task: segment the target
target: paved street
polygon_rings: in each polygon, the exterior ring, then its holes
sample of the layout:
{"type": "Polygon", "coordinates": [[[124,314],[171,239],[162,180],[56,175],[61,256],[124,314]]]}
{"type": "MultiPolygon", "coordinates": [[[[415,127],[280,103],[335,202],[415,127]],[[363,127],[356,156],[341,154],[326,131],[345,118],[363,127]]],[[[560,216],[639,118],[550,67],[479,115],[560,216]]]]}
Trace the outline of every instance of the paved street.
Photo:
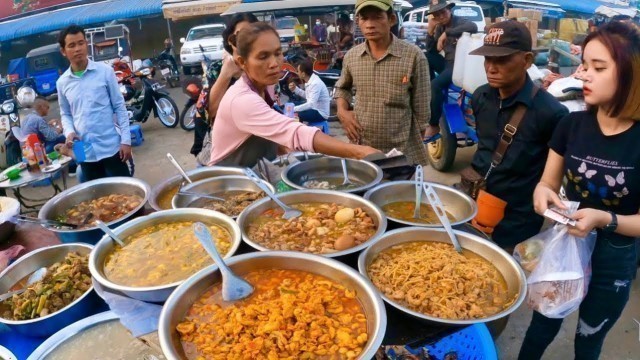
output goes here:
{"type": "MultiPolygon", "coordinates": [[[[183,131],[180,127],[169,129],[163,126],[157,119],[152,118],[142,125],[145,140],[142,146],[134,148],[136,171],[135,176],[148,182],[152,186],[177,172],[165,157],[169,151],[185,169],[195,168],[195,159],[189,152],[193,139],[193,133],[183,131]]],[[[622,316],[610,333],[605,344],[601,359],[623,360],[628,359],[640,359],[639,328],[634,318],[640,320],[640,287],[637,280],[632,286],[631,299],[622,316]]],[[[497,341],[498,350],[501,359],[515,359],[529,322],[531,312],[524,304],[510,319],[508,326],[497,341]]],[[[577,320],[577,314],[573,314],[566,321],[557,339],[548,350],[544,359],[573,359],[573,341],[577,320]]],[[[429,180],[449,184],[459,181],[459,177],[456,173],[469,163],[474,149],[470,148],[459,151],[454,172],[445,174],[437,172],[430,168],[426,170],[425,178],[429,180]]],[[[172,96],[181,110],[186,98],[179,89],[171,89],[172,96]]],[[[50,190],[48,188],[25,189],[25,194],[42,194],[50,190]]],[[[332,134],[344,137],[338,123],[331,123],[332,134]]],[[[53,101],[51,111],[51,117],[58,117],[57,103],[53,101]]],[[[69,184],[73,185],[77,183],[76,179],[71,179],[69,184]]],[[[402,326],[402,324],[389,324],[393,326],[402,326]]]]}

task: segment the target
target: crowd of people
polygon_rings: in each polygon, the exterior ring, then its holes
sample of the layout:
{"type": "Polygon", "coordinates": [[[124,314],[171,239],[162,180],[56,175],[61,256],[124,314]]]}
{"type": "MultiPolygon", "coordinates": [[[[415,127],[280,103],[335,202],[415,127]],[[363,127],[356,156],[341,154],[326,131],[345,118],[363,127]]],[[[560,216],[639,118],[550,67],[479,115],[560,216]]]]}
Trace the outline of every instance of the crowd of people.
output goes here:
{"type": "MultiPolygon", "coordinates": [[[[627,22],[612,22],[593,29],[580,48],[582,63],[580,70],[587,111],[570,112],[526,73],[534,59],[531,34],[525,25],[516,21],[504,21],[487,28],[483,45],[468,56],[483,56],[488,83],[473,92],[472,107],[477,126],[478,145],[471,164],[461,175],[482,179],[485,191],[507,202],[504,219],[493,229],[492,240],[506,250],[540,232],[543,222],[542,214],[551,205],[565,208],[558,195],[564,176],[570,180],[565,188],[567,199],[582,203],[568,232],[581,237],[594,230],[598,235],[592,258],[592,275],[588,291],[581,305],[575,341],[576,359],[598,359],[607,332],[614,326],[630,296],[630,283],[636,275],[636,238],[640,236],[640,149],[634,146],[640,135],[640,30],[627,22]]],[[[293,84],[289,89],[305,101],[294,108],[301,122],[284,115],[274,89],[281,75],[283,53],[277,30],[247,13],[231,18],[222,36],[227,56],[216,66],[210,67],[211,86],[206,104],[206,115],[197,125],[194,152],[199,166],[221,165],[251,167],[263,158],[272,159],[281,153],[298,150],[358,159],[397,148],[414,164],[428,165],[425,143],[437,140],[444,92],[451,82],[456,42],[463,32],[477,32],[476,24],[452,15],[452,4],[439,0],[431,2],[427,52],[396,37],[391,30],[398,23],[392,0],[356,0],[354,16],[365,40],[345,53],[340,79],[335,86],[336,113],[349,141],[340,141],[307,124],[328,119],[331,97],[323,82],[313,72],[313,63],[306,61],[296,65],[305,89],[293,84]]],[[[109,176],[130,176],[126,162],[132,157],[129,121],[113,70],[88,59],[84,30],[73,25],[60,33],[60,49],[71,65],[57,83],[62,129],[43,121],[49,109],[46,101],[38,100],[22,125],[48,145],[63,142],[70,147],[76,139],[85,142],[86,161],[82,163],[83,181],[109,176]]],[[[518,358],[539,359],[558,332],[562,319],[549,319],[535,312],[518,358]]],[[[339,19],[339,46],[349,47],[353,41],[349,17],[339,19]]],[[[331,36],[331,32],[319,20],[312,32],[320,41],[331,36]]]]}

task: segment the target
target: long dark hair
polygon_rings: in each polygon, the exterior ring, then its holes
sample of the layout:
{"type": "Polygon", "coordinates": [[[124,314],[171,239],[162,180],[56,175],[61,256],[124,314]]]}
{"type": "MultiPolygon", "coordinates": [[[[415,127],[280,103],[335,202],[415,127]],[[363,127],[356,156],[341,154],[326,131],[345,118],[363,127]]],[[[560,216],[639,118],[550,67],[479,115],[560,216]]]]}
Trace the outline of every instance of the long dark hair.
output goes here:
{"type": "Polygon", "coordinates": [[[617,74],[618,84],[608,115],[614,117],[631,118],[629,119],[640,120],[640,32],[634,25],[618,22],[609,22],[588,35],[583,44],[583,49],[585,49],[588,43],[594,40],[598,40],[607,48],[617,67],[617,74]]]}
{"type": "Polygon", "coordinates": [[[260,22],[249,25],[250,27],[238,33],[238,35],[236,38],[236,45],[237,51],[239,55],[246,59],[251,51],[255,42],[262,33],[266,33],[270,32],[274,34],[279,40],[279,35],[276,29],[269,24],[264,22],[260,22]]]}
{"type": "Polygon", "coordinates": [[[251,23],[255,23],[259,21],[256,16],[251,13],[241,13],[235,15],[231,17],[222,33],[224,50],[225,49],[229,54],[233,54],[233,50],[229,41],[229,37],[235,32],[236,25],[240,23],[245,21],[251,23]]]}

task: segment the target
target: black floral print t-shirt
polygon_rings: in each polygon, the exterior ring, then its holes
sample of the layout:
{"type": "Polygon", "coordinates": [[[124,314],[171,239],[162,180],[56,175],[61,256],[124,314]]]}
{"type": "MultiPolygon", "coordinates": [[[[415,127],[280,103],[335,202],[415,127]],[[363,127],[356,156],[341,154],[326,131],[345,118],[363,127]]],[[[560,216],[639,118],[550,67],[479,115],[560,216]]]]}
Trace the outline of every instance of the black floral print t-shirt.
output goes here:
{"type": "Polygon", "coordinates": [[[640,123],[636,122],[627,130],[618,134],[609,136],[603,135],[594,112],[575,112],[564,118],[557,127],[549,145],[552,150],[564,157],[565,173],[568,183],[565,189],[568,198],[572,201],[577,201],[581,203],[580,208],[593,208],[612,212],[622,215],[629,215],[638,214],[640,207],[640,123]]]}

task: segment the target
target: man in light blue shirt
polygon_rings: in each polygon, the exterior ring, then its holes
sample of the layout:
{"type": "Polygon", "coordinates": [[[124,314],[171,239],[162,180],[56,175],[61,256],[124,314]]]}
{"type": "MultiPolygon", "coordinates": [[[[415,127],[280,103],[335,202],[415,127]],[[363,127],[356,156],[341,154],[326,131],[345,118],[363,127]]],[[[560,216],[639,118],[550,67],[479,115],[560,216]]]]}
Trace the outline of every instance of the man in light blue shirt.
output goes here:
{"type": "Polygon", "coordinates": [[[50,106],[47,100],[42,97],[37,97],[34,102],[33,107],[33,112],[27,115],[21,122],[22,133],[25,137],[31,134],[36,134],[41,142],[45,145],[45,149],[47,153],[52,152],[54,147],[56,144],[65,142],[65,137],[61,133],[62,130],[50,125],[45,121],[45,117],[48,116],[50,106]]]}
{"type": "Polygon", "coordinates": [[[68,146],[72,146],[73,140],[82,140],[85,144],[84,148],[86,161],[81,164],[83,179],[87,181],[112,176],[131,176],[127,163],[132,156],[128,114],[113,69],[105,64],[94,62],[88,59],[88,49],[84,31],[80,26],[72,25],[62,31],[59,40],[62,54],[70,61],[70,68],[57,80],[58,97],[61,119],[68,146]]]}
{"type": "Polygon", "coordinates": [[[290,90],[307,101],[301,105],[295,106],[294,111],[298,113],[299,119],[303,122],[312,124],[322,122],[328,119],[330,112],[330,106],[331,98],[327,88],[323,81],[313,72],[313,63],[309,60],[304,60],[298,67],[298,74],[305,83],[305,90],[300,89],[293,83],[290,84],[290,90]]]}

